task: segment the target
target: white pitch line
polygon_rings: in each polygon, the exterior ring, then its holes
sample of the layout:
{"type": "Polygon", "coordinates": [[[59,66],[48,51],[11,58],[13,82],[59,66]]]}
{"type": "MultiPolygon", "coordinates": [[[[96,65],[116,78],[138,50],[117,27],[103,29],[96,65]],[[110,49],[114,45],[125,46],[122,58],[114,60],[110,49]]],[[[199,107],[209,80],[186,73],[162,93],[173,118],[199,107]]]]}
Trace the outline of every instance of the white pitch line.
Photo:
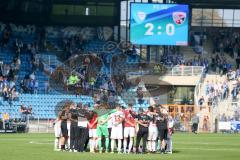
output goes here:
{"type": "Polygon", "coordinates": [[[53,145],[55,143],[52,141],[40,141],[42,142],[38,141],[31,141],[28,143],[32,144],[45,145],[49,145],[49,144],[53,145]]]}
{"type": "MultiPolygon", "coordinates": [[[[0,141],[29,141],[29,140],[28,138],[24,138],[26,139],[0,139],[0,141]]],[[[37,139],[29,139],[31,140],[34,140],[39,141],[39,139],[37,139]]],[[[42,140],[45,141],[51,141],[49,140],[42,140]]]]}
{"type": "Polygon", "coordinates": [[[183,147],[185,148],[180,148],[176,147],[176,151],[177,149],[181,149],[186,150],[184,149],[189,150],[206,150],[221,151],[239,151],[239,148],[233,149],[235,148],[187,148],[183,147]]]}
{"type": "Polygon", "coordinates": [[[189,145],[196,145],[194,144],[199,145],[217,145],[232,146],[240,146],[240,144],[229,144],[214,142],[176,142],[178,141],[175,142],[173,141],[174,144],[178,144],[189,145]]]}

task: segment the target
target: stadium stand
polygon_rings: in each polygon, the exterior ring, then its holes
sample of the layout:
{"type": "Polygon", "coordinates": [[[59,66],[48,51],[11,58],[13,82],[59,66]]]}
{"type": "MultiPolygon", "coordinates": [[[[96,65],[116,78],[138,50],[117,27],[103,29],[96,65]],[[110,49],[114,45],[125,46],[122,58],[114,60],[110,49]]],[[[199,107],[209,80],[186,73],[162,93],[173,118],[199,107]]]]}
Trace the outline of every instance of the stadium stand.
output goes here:
{"type": "MultiPolygon", "coordinates": [[[[20,105],[25,104],[33,107],[33,112],[35,116],[42,119],[51,118],[56,118],[55,110],[54,106],[61,100],[68,99],[85,104],[93,105],[93,101],[90,101],[91,95],[87,98],[74,98],[75,96],[65,95],[66,91],[72,94],[77,94],[79,93],[69,91],[68,80],[73,71],[81,76],[89,78],[79,85],[85,90],[85,96],[91,93],[90,83],[92,78],[94,89],[116,91],[120,96],[113,94],[108,94],[115,98],[109,100],[117,99],[118,103],[125,106],[129,103],[135,104],[136,109],[141,107],[147,108],[151,102],[149,93],[144,93],[144,101],[140,103],[136,92],[137,88],[133,81],[128,81],[128,73],[146,69],[144,65],[139,65],[142,61],[138,53],[138,49],[134,47],[126,49],[117,48],[119,45],[114,42],[109,42],[95,38],[96,34],[94,28],[64,27],[39,27],[32,25],[23,26],[11,24],[7,25],[1,23],[1,35],[10,35],[2,47],[0,57],[4,64],[10,64],[16,57],[19,62],[19,71],[15,80],[17,90],[20,94],[17,101],[8,102],[1,100],[3,106],[13,105],[15,109],[8,109],[11,116],[19,117],[18,109],[20,105]],[[46,102],[37,104],[39,99],[46,99],[46,102]],[[61,80],[55,78],[61,73],[63,76],[61,80]],[[89,65],[97,60],[100,64],[89,65]],[[59,98],[55,99],[54,95],[58,95],[59,98]],[[50,103],[49,108],[44,105],[50,103]],[[90,69],[83,68],[87,65],[90,69]],[[62,67],[64,72],[59,72],[62,67]],[[59,56],[61,52],[65,56],[59,56]],[[57,101],[50,102],[53,99],[57,101]],[[68,86],[66,88],[61,86],[68,86]],[[35,93],[34,95],[28,93],[35,93]]],[[[219,31],[223,35],[219,38],[212,35],[201,36],[200,32],[193,32],[192,47],[169,47],[161,56],[160,65],[164,65],[168,71],[177,75],[178,69],[182,66],[202,66],[205,72],[196,72],[196,74],[203,78],[205,73],[218,73],[224,76],[211,76],[207,74],[199,83],[197,87],[199,90],[195,96],[195,104],[199,106],[200,98],[204,106],[220,105],[228,100],[232,101],[237,99],[239,87],[238,82],[239,70],[234,71],[235,64],[232,58],[232,54],[236,56],[236,49],[231,49],[224,47],[223,52],[219,47],[214,46],[219,39],[223,40],[227,43],[229,40],[224,36],[227,31],[223,32],[219,31]],[[209,57],[208,52],[218,52],[209,57]],[[200,47],[204,49],[200,52],[196,52],[200,47]]],[[[204,114],[210,116],[211,113],[206,110],[204,114]]],[[[160,98],[156,96],[155,101],[160,98]]],[[[184,72],[184,76],[188,75],[184,72]]],[[[239,34],[233,33],[237,36],[239,34]]],[[[153,68],[157,66],[150,66],[153,68]]]]}

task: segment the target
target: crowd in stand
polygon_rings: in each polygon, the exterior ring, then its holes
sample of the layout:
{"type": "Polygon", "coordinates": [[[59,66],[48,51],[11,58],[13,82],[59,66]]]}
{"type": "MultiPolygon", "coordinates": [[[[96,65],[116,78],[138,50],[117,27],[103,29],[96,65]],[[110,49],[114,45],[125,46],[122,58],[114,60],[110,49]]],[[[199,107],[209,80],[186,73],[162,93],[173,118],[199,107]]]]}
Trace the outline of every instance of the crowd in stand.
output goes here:
{"type": "Polygon", "coordinates": [[[202,55],[194,56],[194,58],[192,59],[186,60],[186,59],[183,54],[170,52],[165,52],[161,57],[161,63],[168,66],[182,65],[187,66],[203,66],[207,74],[209,70],[210,70],[219,74],[224,75],[233,68],[233,65],[227,61],[226,57],[223,55],[218,54],[214,55],[212,55],[210,63],[208,59],[203,57],[202,55]]]}
{"type": "MultiPolygon", "coordinates": [[[[83,32],[90,33],[88,36],[94,38],[94,35],[86,30],[75,27],[58,28],[52,27],[37,27],[33,25],[28,25],[24,26],[11,24],[2,24],[1,22],[0,27],[2,34],[1,46],[6,47],[9,43],[11,37],[13,33],[19,33],[13,44],[13,49],[16,55],[12,64],[11,65],[5,64],[1,64],[1,68],[2,76],[7,78],[16,80],[15,76],[16,76],[21,63],[20,56],[22,52],[26,52],[31,55],[29,70],[29,74],[22,80],[20,84],[21,92],[26,93],[37,93],[39,83],[35,76],[35,72],[39,64],[37,64],[35,56],[41,50],[47,50],[47,42],[49,37],[60,37],[60,47],[71,55],[82,51],[84,43],[90,38],[84,36],[83,32]],[[20,34],[26,34],[35,36],[32,42],[25,44],[20,34]]],[[[170,66],[178,65],[193,66],[204,66],[206,71],[211,70],[223,75],[227,74],[229,80],[234,79],[236,82],[232,91],[229,91],[229,84],[226,82],[219,83],[209,82],[206,87],[206,96],[209,104],[216,104],[219,99],[226,99],[230,93],[232,94],[233,100],[236,100],[239,89],[239,82],[237,81],[239,73],[239,70],[235,71],[232,70],[232,65],[228,63],[224,53],[228,53],[231,55],[239,55],[239,34],[235,31],[231,37],[225,32],[218,31],[220,33],[211,35],[213,40],[214,46],[213,53],[219,53],[212,56],[211,63],[201,55],[196,56],[192,59],[186,60],[183,53],[179,53],[179,47],[169,47],[167,51],[161,57],[161,63],[170,66]]],[[[83,88],[86,94],[92,93],[92,91],[96,86],[101,88],[100,89],[113,91],[120,94],[125,89],[129,88],[129,84],[127,81],[125,76],[115,76],[111,79],[107,76],[103,74],[99,74],[96,76],[91,76],[82,81],[80,81],[84,78],[78,77],[74,81],[72,76],[65,78],[69,85],[73,85],[83,88]]],[[[199,44],[202,44],[202,39],[200,38],[199,44]]]]}
{"type": "MultiPolygon", "coordinates": [[[[229,95],[229,86],[227,82],[226,81],[224,82],[212,82],[214,81],[210,82],[208,81],[205,87],[205,93],[208,105],[212,106],[217,105],[218,101],[221,100],[227,99],[229,95]]],[[[205,99],[201,98],[201,102],[202,101],[205,99]]]]}
{"type": "Polygon", "coordinates": [[[203,95],[199,100],[199,105],[201,105],[205,102],[209,104],[207,105],[218,105],[216,104],[220,101],[218,100],[223,100],[228,99],[229,96],[231,96],[232,101],[236,101],[237,100],[240,88],[240,83],[239,79],[240,75],[240,69],[236,69],[238,70],[229,70],[226,74],[226,80],[222,82],[220,81],[215,81],[217,82],[212,81],[212,82],[207,81],[207,83],[205,86],[205,98],[206,98],[205,100],[203,95]]]}
{"type": "Polygon", "coordinates": [[[33,114],[32,110],[32,106],[26,107],[28,106],[22,105],[21,104],[20,110],[19,110],[21,114],[21,120],[22,122],[26,122],[28,119],[30,114],[31,116],[33,114]]]}
{"type": "Polygon", "coordinates": [[[21,63],[19,58],[17,57],[16,56],[11,64],[7,64],[0,60],[0,94],[3,98],[4,101],[8,101],[11,104],[13,100],[18,100],[18,93],[16,89],[16,84],[17,76],[20,66],[21,63]]]}
{"type": "Polygon", "coordinates": [[[236,110],[232,116],[226,116],[226,114],[224,113],[220,115],[220,119],[219,120],[223,122],[236,121],[240,121],[240,109],[239,109],[237,110],[236,110]]]}
{"type": "MultiPolygon", "coordinates": [[[[28,25],[24,26],[20,25],[19,26],[12,24],[6,24],[0,23],[0,30],[2,34],[1,45],[1,51],[5,50],[9,50],[15,54],[13,60],[12,64],[1,63],[1,72],[3,77],[7,77],[8,80],[14,80],[16,83],[18,79],[17,75],[19,70],[20,70],[21,62],[20,58],[22,54],[28,54],[30,58],[26,60],[31,63],[26,63],[26,69],[27,73],[24,78],[24,79],[21,80],[20,85],[19,91],[22,93],[37,93],[38,84],[38,80],[37,80],[34,72],[36,71],[39,66],[39,65],[36,60],[36,54],[38,54],[40,50],[45,50],[46,48],[44,47],[45,33],[44,29],[35,27],[34,25],[28,25]],[[35,35],[32,41],[28,42],[24,42],[23,36],[26,36],[23,34],[25,34],[29,36],[35,35]],[[11,45],[10,40],[14,37],[13,43],[11,45]]],[[[13,88],[16,90],[16,87],[13,88]]]]}
{"type": "Polygon", "coordinates": [[[165,65],[170,66],[182,65],[187,66],[201,66],[205,67],[206,71],[207,72],[209,68],[209,62],[207,58],[203,58],[203,56],[199,55],[194,57],[193,59],[188,59],[188,61],[184,55],[184,54],[177,52],[174,50],[169,50],[169,51],[164,53],[161,57],[161,58],[160,62],[165,65]]]}
{"type": "Polygon", "coordinates": [[[34,71],[32,74],[28,75],[25,76],[23,80],[22,79],[20,83],[21,93],[24,93],[37,94],[39,85],[38,81],[35,76],[35,75],[34,71]]]}
{"type": "Polygon", "coordinates": [[[213,53],[217,53],[216,52],[220,53],[220,55],[224,55],[224,53],[226,53],[230,55],[230,56],[235,58],[239,56],[240,54],[239,46],[240,38],[239,32],[235,32],[234,30],[225,29],[227,30],[220,30],[216,31],[211,34],[210,35],[213,41],[213,53]]]}
{"type": "Polygon", "coordinates": [[[225,75],[231,68],[232,70],[233,65],[228,62],[227,61],[225,56],[223,55],[216,54],[216,56],[212,56],[211,61],[211,67],[212,71],[213,71],[221,75],[225,75]]]}

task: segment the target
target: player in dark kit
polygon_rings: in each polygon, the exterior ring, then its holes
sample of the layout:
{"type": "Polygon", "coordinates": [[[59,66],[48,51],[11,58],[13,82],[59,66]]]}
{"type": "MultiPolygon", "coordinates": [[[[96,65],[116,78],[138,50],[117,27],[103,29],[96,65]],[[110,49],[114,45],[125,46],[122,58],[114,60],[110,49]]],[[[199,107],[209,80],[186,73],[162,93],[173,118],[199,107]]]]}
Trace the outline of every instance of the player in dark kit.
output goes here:
{"type": "Polygon", "coordinates": [[[161,108],[156,112],[158,112],[157,119],[157,126],[160,139],[161,145],[160,149],[161,153],[165,153],[166,141],[167,141],[168,131],[168,114],[166,110],[167,109],[161,108]]]}
{"type": "Polygon", "coordinates": [[[83,152],[85,148],[85,145],[89,139],[89,131],[87,127],[89,116],[89,112],[87,107],[85,107],[83,108],[78,110],[78,125],[80,134],[79,141],[79,152],[83,152]]]}
{"type": "Polygon", "coordinates": [[[136,144],[136,153],[139,153],[139,146],[141,139],[143,140],[143,144],[142,153],[145,153],[146,151],[146,146],[148,135],[148,128],[150,120],[150,117],[146,114],[142,108],[139,108],[139,113],[136,118],[137,118],[137,122],[139,125],[139,129],[137,133],[136,144]]]}
{"type": "Polygon", "coordinates": [[[78,138],[80,137],[80,133],[79,132],[77,120],[78,120],[78,111],[74,103],[70,104],[70,116],[69,114],[71,122],[70,129],[70,152],[73,152],[74,150],[76,153],[79,147],[78,142],[78,138]]]}
{"type": "Polygon", "coordinates": [[[65,149],[65,145],[68,140],[68,136],[67,121],[67,116],[68,112],[67,110],[63,110],[61,116],[62,121],[61,122],[61,130],[62,134],[61,143],[61,151],[64,151],[65,149]]]}

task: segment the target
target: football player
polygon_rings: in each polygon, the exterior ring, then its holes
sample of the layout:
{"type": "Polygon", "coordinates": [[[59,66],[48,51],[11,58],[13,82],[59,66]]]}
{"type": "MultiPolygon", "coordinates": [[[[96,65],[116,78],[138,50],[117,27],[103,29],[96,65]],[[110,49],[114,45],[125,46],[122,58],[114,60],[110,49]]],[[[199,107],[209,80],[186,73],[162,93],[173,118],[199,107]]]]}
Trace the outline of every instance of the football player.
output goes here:
{"type": "Polygon", "coordinates": [[[124,114],[120,105],[116,105],[116,112],[115,112],[111,115],[111,119],[113,124],[111,134],[111,153],[115,152],[114,151],[115,140],[118,140],[118,150],[117,148],[118,153],[121,153],[121,149],[123,136],[123,128],[122,123],[124,119],[124,114]]]}
{"type": "Polygon", "coordinates": [[[132,104],[129,104],[127,109],[124,110],[125,119],[124,120],[124,153],[130,153],[133,145],[133,140],[135,136],[135,120],[133,116],[132,115],[132,114],[137,115],[133,112],[133,108],[132,104]],[[129,136],[130,140],[129,138],[128,152],[126,149],[127,149],[127,140],[129,136]]]}
{"type": "Polygon", "coordinates": [[[148,109],[148,114],[150,118],[150,121],[148,131],[148,151],[152,153],[155,153],[156,151],[156,142],[158,135],[158,131],[156,123],[156,114],[155,116],[156,111],[151,105],[148,109]]]}
{"type": "Polygon", "coordinates": [[[93,153],[94,153],[94,149],[98,148],[97,147],[97,138],[98,140],[97,132],[97,115],[96,113],[92,111],[91,113],[90,111],[90,118],[88,123],[89,133],[89,138],[90,152],[93,153]]]}

